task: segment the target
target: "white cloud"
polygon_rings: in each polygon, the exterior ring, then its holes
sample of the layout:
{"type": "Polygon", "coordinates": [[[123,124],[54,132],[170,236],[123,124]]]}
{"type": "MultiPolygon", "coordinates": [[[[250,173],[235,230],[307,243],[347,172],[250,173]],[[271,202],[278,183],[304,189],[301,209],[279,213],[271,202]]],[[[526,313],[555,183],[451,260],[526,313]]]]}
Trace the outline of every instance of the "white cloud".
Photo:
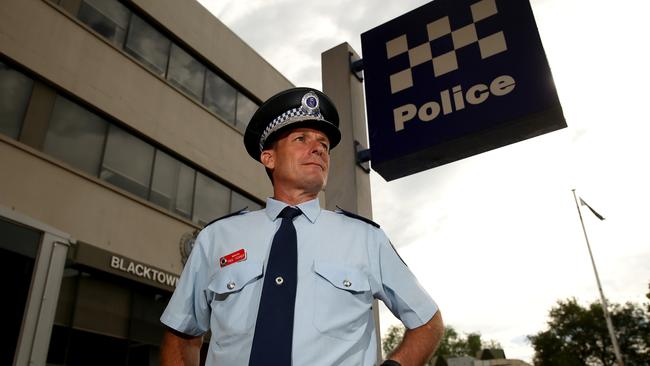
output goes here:
{"type": "MultiPolygon", "coordinates": [[[[545,328],[548,310],[557,300],[574,296],[585,304],[599,298],[572,194],[572,187],[608,219],[600,222],[587,211],[583,212],[606,295],[615,302],[643,301],[650,278],[650,236],[646,228],[650,200],[647,158],[650,154],[650,123],[646,99],[650,76],[646,69],[650,61],[645,18],[650,10],[647,1],[627,0],[613,4],[600,1],[587,3],[576,0],[532,0],[532,5],[569,128],[388,183],[372,173],[374,220],[380,222],[410,267],[441,306],[445,320],[462,332],[480,332],[484,339],[495,339],[505,347],[506,355],[530,361],[533,352],[525,337],[545,328]]],[[[201,0],[202,3],[295,84],[320,87],[320,53],[345,41],[360,53],[360,34],[428,1],[383,2],[338,0],[327,2],[312,2],[255,0],[246,2],[201,0]]],[[[382,308],[382,330],[396,321],[382,308]]]]}

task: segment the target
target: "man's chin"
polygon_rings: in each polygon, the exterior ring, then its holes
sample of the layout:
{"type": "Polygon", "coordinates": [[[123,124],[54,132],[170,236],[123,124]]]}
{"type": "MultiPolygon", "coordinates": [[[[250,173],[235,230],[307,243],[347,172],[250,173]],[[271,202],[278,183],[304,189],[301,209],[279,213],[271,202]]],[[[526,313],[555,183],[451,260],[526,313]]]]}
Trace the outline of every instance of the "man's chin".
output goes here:
{"type": "Polygon", "coordinates": [[[305,185],[307,191],[318,193],[319,192],[326,186],[327,178],[317,177],[312,177],[312,179],[308,179],[304,181],[305,185]]]}

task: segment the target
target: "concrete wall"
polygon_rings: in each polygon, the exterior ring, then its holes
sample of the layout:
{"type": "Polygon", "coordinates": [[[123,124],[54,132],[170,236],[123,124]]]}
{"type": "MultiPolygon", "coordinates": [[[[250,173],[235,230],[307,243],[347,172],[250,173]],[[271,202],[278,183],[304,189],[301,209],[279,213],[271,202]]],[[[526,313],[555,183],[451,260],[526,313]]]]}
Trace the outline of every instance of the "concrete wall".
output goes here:
{"type": "Polygon", "coordinates": [[[74,239],[92,244],[114,253],[138,260],[174,273],[179,273],[182,269],[180,260],[179,243],[182,235],[195,229],[192,224],[174,216],[145,201],[123,192],[95,178],[68,168],[52,160],[42,153],[0,135],[0,202],[5,206],[70,234],[74,239]]]}
{"type": "MultiPolygon", "coordinates": [[[[263,199],[271,193],[271,187],[262,168],[246,154],[242,142],[242,135],[229,125],[221,122],[204,107],[181,93],[93,33],[55,6],[44,0],[2,0],[0,7],[0,48],[1,52],[53,84],[69,92],[131,127],[254,196],[263,199]]],[[[136,4],[141,7],[225,72],[262,101],[275,92],[292,86],[287,80],[208,12],[193,0],[137,0],[136,4]]]]}

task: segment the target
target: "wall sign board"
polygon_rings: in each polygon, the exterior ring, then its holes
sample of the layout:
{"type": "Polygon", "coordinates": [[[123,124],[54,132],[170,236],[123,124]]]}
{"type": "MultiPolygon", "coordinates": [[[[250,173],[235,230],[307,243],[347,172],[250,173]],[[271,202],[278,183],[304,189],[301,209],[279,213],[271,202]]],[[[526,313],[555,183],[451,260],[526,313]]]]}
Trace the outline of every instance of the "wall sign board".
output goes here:
{"type": "Polygon", "coordinates": [[[368,123],[373,169],[389,181],[562,128],[566,125],[529,2],[525,0],[436,0],[366,32],[361,35],[368,123]]]}
{"type": "Polygon", "coordinates": [[[74,262],[97,269],[151,286],[158,287],[170,292],[173,292],[179,280],[178,275],[124,256],[119,255],[89,244],[78,241],[75,247],[75,251],[72,258],[74,262]]]}

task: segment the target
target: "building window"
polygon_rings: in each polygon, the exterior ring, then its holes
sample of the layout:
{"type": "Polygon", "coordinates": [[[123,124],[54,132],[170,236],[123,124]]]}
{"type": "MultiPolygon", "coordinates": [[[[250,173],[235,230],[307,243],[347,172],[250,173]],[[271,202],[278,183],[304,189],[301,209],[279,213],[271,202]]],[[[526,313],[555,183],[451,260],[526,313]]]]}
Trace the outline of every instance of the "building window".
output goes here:
{"type": "Polygon", "coordinates": [[[193,221],[200,225],[204,225],[217,218],[225,215],[229,212],[230,204],[230,189],[209,178],[201,173],[197,173],[195,194],[194,201],[194,208],[193,221]]]}
{"type": "Polygon", "coordinates": [[[230,207],[230,212],[235,212],[245,208],[250,211],[260,210],[262,207],[261,205],[234,191],[233,190],[230,207]]]}
{"type": "Polygon", "coordinates": [[[250,120],[257,109],[258,108],[257,104],[252,101],[247,97],[241,93],[238,93],[237,100],[236,126],[241,132],[245,132],[247,126],[250,120]]]}
{"type": "Polygon", "coordinates": [[[155,73],[164,77],[166,72],[171,41],[168,39],[157,30],[135,14],[132,14],[130,26],[125,47],[127,51],[143,63],[151,70],[155,73]]]}
{"type": "Polygon", "coordinates": [[[107,39],[116,46],[121,47],[124,43],[126,35],[129,19],[131,12],[123,5],[117,1],[99,0],[83,0],[80,6],[78,16],[79,19],[107,39]]]}
{"type": "Polygon", "coordinates": [[[111,124],[104,119],[62,96],[57,94],[45,139],[43,151],[87,173],[102,179],[170,211],[202,225],[228,213],[247,207],[251,210],[262,208],[259,204],[233,191],[231,201],[231,190],[206,175],[199,173],[193,168],[118,127],[111,124]]]}
{"type": "Polygon", "coordinates": [[[0,133],[8,136],[14,139],[18,139],[33,85],[33,81],[23,74],[12,69],[0,61],[0,133]]]}
{"type": "Polygon", "coordinates": [[[206,77],[206,82],[204,104],[212,111],[229,123],[235,125],[235,115],[237,91],[228,83],[211,71],[208,70],[206,77]]]}
{"type": "Polygon", "coordinates": [[[195,174],[195,170],[175,159],[162,151],[157,149],[154,168],[149,201],[187,218],[191,218],[192,206],[192,199],[194,187],[195,174]]]}
{"type": "Polygon", "coordinates": [[[202,101],[203,88],[205,76],[205,67],[177,45],[172,44],[168,74],[168,80],[199,101],[202,101]]]}
{"type": "Polygon", "coordinates": [[[63,97],[58,95],[55,102],[44,144],[43,151],[79,169],[97,177],[103,150],[108,124],[105,120],[63,97]]]}
{"type": "Polygon", "coordinates": [[[245,132],[246,127],[258,105],[178,45],[172,43],[168,37],[117,0],[79,0],[81,3],[77,17],[116,46],[123,49],[145,65],[150,70],[181,89],[184,93],[194,98],[229,124],[236,126],[240,132],[245,132]]]}
{"type": "MultiPolygon", "coordinates": [[[[105,119],[61,95],[56,94],[42,148],[44,152],[78,169],[108,182],[181,216],[203,225],[219,217],[247,206],[251,210],[261,208],[259,204],[230,189],[137,137],[114,125],[105,119]]],[[[30,78],[0,62],[0,132],[17,140],[26,108],[30,101],[33,82],[30,78]]]]}
{"type": "Polygon", "coordinates": [[[109,133],[107,137],[106,146],[100,174],[100,178],[128,191],[146,199],[148,193],[153,161],[154,147],[148,144],[136,137],[113,125],[109,127],[109,133]]]}

